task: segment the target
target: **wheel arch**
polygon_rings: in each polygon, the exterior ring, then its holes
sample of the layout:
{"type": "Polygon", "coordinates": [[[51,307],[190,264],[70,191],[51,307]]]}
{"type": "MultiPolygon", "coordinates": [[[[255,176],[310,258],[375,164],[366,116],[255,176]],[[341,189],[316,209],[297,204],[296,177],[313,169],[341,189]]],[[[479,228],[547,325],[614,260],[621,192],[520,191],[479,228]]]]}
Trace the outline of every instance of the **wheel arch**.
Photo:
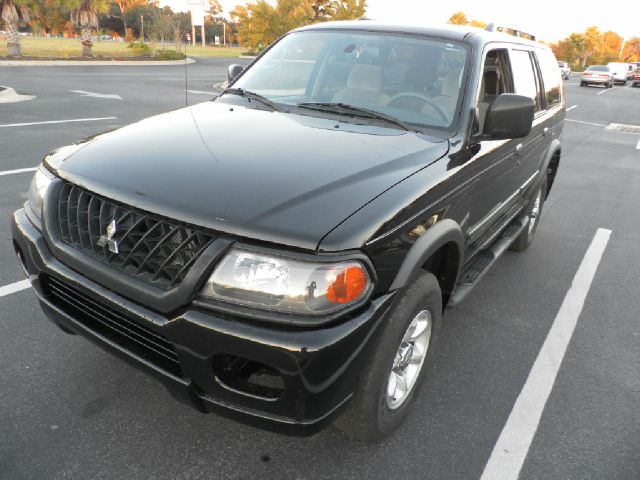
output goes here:
{"type": "Polygon", "coordinates": [[[434,274],[439,283],[442,295],[442,305],[444,309],[456,284],[462,262],[464,247],[464,236],[459,225],[453,219],[444,219],[429,228],[414,244],[406,256],[396,276],[391,285],[390,290],[396,290],[408,286],[422,271],[428,271],[434,274]]]}
{"type": "Polygon", "coordinates": [[[543,166],[547,176],[547,187],[545,195],[545,199],[546,199],[551,189],[555,179],[559,166],[562,148],[559,139],[554,139],[549,148],[543,166]]]}

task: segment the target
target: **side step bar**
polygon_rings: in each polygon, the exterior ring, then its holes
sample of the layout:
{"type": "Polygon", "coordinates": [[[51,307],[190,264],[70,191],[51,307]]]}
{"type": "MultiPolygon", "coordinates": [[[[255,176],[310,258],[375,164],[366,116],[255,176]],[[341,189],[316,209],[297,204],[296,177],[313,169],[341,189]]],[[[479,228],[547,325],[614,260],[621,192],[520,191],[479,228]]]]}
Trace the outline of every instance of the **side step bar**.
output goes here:
{"type": "Polygon", "coordinates": [[[478,283],[498,259],[509,247],[518,236],[528,225],[529,221],[529,217],[525,215],[520,215],[512,220],[496,239],[496,240],[485,249],[479,252],[475,260],[461,272],[457,285],[448,303],[448,307],[455,307],[465,298],[478,283]]]}

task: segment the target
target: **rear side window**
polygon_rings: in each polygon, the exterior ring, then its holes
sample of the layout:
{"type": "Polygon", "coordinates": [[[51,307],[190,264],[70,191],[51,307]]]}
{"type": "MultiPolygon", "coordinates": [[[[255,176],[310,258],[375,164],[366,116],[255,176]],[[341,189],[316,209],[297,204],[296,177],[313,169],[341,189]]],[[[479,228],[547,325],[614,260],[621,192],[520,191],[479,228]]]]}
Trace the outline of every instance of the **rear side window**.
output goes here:
{"type": "Polygon", "coordinates": [[[536,54],[541,71],[544,88],[544,92],[548,109],[561,103],[561,78],[555,63],[556,61],[553,55],[550,51],[542,50],[538,50],[536,54]]]}

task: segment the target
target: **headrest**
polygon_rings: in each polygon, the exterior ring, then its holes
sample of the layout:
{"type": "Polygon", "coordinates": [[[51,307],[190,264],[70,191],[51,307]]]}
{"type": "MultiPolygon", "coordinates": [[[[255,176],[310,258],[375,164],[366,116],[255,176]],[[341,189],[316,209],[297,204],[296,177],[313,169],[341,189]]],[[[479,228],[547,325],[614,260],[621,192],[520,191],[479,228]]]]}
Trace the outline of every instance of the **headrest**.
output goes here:
{"type": "Polygon", "coordinates": [[[355,65],[351,70],[348,78],[347,85],[348,88],[359,90],[380,92],[383,86],[382,75],[382,68],[376,65],[355,65]]]}
{"type": "Polygon", "coordinates": [[[448,73],[444,80],[441,91],[441,95],[451,97],[457,97],[459,92],[461,75],[462,71],[458,69],[455,69],[448,73]]]}
{"type": "Polygon", "coordinates": [[[483,75],[484,78],[485,94],[492,95],[498,95],[499,84],[498,79],[498,72],[494,70],[486,70],[483,75]]]}

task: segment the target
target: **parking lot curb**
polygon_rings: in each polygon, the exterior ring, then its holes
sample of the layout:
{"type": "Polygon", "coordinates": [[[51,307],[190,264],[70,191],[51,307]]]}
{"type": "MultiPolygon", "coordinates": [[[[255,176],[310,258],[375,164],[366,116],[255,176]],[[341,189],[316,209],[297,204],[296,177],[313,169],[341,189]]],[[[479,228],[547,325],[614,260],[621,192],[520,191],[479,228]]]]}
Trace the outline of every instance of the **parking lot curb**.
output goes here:
{"type": "Polygon", "coordinates": [[[128,61],[100,60],[96,61],[88,60],[83,61],[77,60],[4,60],[0,61],[0,66],[51,66],[138,66],[159,66],[191,64],[197,62],[193,58],[189,57],[185,60],[153,61],[128,61]]]}
{"type": "Polygon", "coordinates": [[[26,95],[18,94],[13,88],[5,86],[0,86],[0,103],[12,103],[30,100],[36,97],[32,95],[26,95]]]}

